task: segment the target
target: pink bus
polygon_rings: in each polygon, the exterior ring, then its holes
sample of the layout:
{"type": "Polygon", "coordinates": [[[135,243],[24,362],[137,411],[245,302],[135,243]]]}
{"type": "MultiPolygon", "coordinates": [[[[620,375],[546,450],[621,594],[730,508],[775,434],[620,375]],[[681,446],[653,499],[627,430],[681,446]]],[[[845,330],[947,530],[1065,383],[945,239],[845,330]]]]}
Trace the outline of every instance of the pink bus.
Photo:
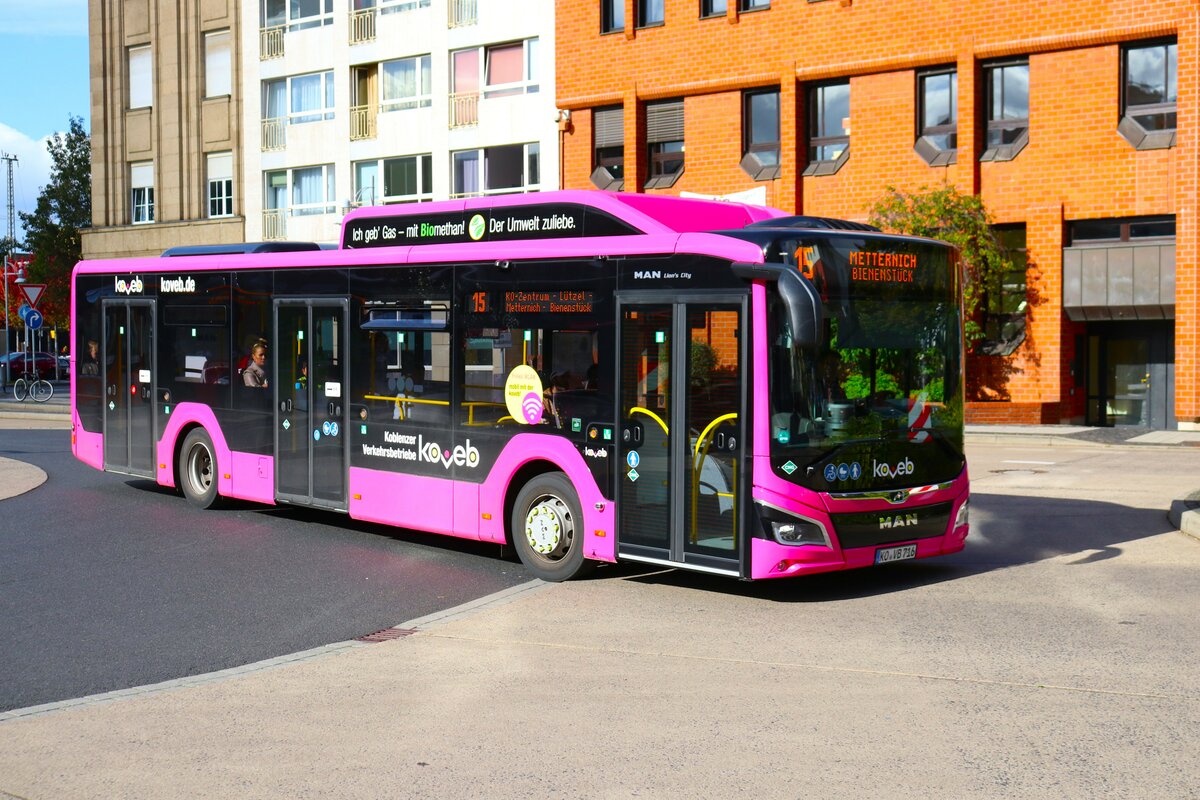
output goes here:
{"type": "Polygon", "coordinates": [[[363,209],[348,214],[337,249],[292,242],[174,249],[157,258],[80,262],[73,274],[72,448],[77,458],[100,470],[149,478],[205,508],[227,498],[332,509],[363,520],[512,546],[534,576],[566,580],[602,562],[635,561],[750,579],[779,578],[939,555],[960,550],[967,534],[968,480],[963,448],[961,279],[956,252],[940,242],[882,234],[871,227],[739,204],[631,194],[567,191],[363,209]]]}

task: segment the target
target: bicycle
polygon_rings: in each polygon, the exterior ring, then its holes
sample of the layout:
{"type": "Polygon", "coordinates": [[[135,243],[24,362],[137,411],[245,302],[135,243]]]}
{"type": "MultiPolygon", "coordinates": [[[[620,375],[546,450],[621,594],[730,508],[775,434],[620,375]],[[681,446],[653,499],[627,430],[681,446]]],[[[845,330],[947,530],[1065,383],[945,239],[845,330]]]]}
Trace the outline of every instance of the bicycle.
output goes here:
{"type": "Polygon", "coordinates": [[[27,397],[31,397],[35,402],[40,403],[46,402],[53,396],[54,390],[53,385],[48,381],[40,377],[35,373],[25,373],[16,379],[13,384],[13,391],[15,399],[23,402],[27,397]]]}

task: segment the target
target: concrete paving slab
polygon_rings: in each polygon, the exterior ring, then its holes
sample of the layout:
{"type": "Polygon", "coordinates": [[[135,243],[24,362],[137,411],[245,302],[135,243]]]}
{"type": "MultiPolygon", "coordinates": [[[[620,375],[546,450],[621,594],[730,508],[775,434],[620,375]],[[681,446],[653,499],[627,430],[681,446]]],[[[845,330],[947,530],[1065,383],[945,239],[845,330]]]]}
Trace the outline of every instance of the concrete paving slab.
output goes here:
{"type": "Polygon", "coordinates": [[[23,494],[36,488],[47,480],[47,475],[43,470],[35,466],[0,456],[0,501],[23,494]]]}

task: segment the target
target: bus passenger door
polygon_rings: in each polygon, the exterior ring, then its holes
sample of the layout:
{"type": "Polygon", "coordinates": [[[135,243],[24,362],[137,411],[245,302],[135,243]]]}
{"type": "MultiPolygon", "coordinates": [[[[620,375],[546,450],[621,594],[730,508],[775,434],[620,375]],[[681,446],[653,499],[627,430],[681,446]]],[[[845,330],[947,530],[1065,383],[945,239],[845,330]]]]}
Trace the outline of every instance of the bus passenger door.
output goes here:
{"type": "Polygon", "coordinates": [[[155,425],[153,388],[154,380],[153,333],[155,321],[153,302],[148,300],[104,301],[104,332],[101,362],[104,366],[104,466],[106,470],[149,478],[154,476],[155,425]]]}
{"type": "Polygon", "coordinates": [[[270,385],[275,403],[276,498],[286,502],[343,510],[347,508],[347,471],[348,459],[347,406],[348,348],[347,331],[348,303],[344,300],[299,300],[283,299],[275,301],[275,334],[267,359],[273,362],[270,385]]]}
{"type": "Polygon", "coordinates": [[[682,297],[674,302],[655,302],[643,294],[619,297],[619,380],[620,414],[617,467],[617,505],[618,553],[622,558],[665,564],[679,564],[706,571],[743,576],[745,484],[745,351],[742,332],[746,317],[745,295],[708,294],[682,297]]]}

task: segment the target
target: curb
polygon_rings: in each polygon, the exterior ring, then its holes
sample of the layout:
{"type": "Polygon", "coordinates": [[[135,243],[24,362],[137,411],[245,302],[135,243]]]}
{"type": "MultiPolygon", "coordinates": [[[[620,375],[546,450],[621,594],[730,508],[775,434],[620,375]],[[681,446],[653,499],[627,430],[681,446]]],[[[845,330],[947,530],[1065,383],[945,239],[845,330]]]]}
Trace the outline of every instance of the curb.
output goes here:
{"type": "Polygon", "coordinates": [[[1169,521],[1180,531],[1196,539],[1200,539],[1200,499],[1193,499],[1194,495],[1186,499],[1173,501],[1168,512],[1169,521]]]}

